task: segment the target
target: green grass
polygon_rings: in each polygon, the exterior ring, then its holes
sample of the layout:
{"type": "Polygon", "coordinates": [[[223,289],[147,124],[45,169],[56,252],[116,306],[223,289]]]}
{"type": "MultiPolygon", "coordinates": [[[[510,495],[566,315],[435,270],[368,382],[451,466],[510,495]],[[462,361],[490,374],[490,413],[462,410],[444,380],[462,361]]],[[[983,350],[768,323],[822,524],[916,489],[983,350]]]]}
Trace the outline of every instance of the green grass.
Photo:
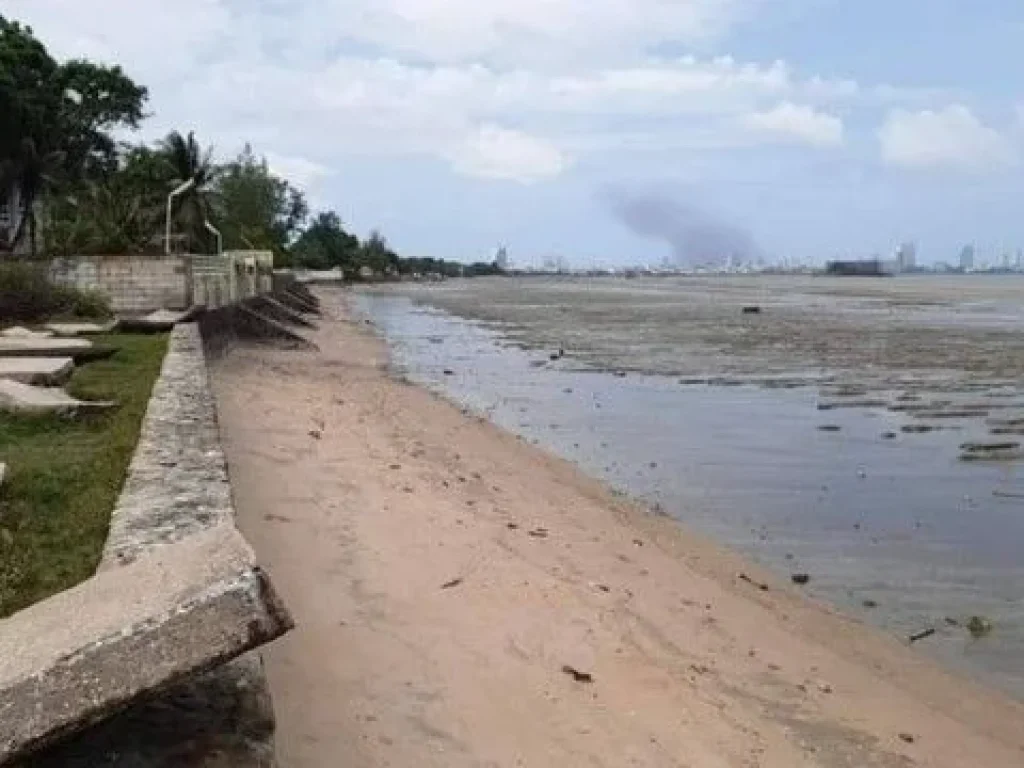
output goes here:
{"type": "Polygon", "coordinates": [[[81,399],[114,400],[120,405],[111,411],[71,419],[53,416],[20,416],[0,412],[0,460],[8,463],[7,479],[0,489],[0,618],[89,578],[97,568],[109,526],[109,520],[129,466],[152,387],[159,373],[167,343],[166,335],[119,334],[94,338],[96,343],[118,348],[113,357],[81,366],[74,374],[67,390],[81,399]]]}

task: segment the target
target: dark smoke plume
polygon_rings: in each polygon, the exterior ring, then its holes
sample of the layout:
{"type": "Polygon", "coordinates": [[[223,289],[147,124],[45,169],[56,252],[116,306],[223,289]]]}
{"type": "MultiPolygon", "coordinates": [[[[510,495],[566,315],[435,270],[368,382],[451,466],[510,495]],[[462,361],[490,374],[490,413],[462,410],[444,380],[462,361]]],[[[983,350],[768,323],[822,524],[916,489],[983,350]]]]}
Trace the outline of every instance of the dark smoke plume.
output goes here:
{"type": "Polygon", "coordinates": [[[666,195],[652,192],[642,193],[631,193],[620,191],[609,191],[607,198],[613,212],[620,221],[635,234],[648,239],[666,242],[671,247],[673,262],[678,266],[722,266],[732,258],[734,262],[755,260],[761,253],[748,231],[720,219],[692,205],[666,195]]]}

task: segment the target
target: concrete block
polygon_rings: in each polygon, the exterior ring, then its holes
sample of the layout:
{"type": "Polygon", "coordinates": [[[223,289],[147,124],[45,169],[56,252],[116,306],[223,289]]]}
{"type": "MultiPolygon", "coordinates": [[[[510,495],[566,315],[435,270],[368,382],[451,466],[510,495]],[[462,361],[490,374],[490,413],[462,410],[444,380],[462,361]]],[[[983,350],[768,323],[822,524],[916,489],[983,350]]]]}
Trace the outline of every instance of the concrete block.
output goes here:
{"type": "Polygon", "coordinates": [[[68,395],[62,390],[58,388],[36,387],[9,379],[0,379],[0,410],[24,413],[74,413],[90,410],[101,410],[113,407],[115,403],[103,401],[81,401],[68,395]]]}
{"type": "Polygon", "coordinates": [[[177,324],[191,321],[196,312],[196,308],[192,307],[185,311],[160,309],[141,316],[120,319],[120,326],[122,330],[133,332],[170,332],[177,324]]]}
{"type": "Polygon", "coordinates": [[[93,348],[92,342],[84,339],[67,339],[27,337],[2,337],[0,341],[0,357],[70,357],[74,358],[80,354],[87,353],[93,348]]]}
{"type": "Polygon", "coordinates": [[[67,381],[74,369],[74,361],[69,357],[20,357],[6,358],[0,357],[0,379],[8,379],[27,384],[47,386],[54,386],[62,384],[67,381]]]}
{"type": "Polygon", "coordinates": [[[0,337],[7,338],[48,338],[53,336],[53,332],[49,331],[37,331],[28,329],[21,326],[14,326],[0,331],[0,337]]]}
{"type": "Polygon", "coordinates": [[[300,312],[293,309],[270,295],[261,295],[250,300],[252,306],[268,316],[282,323],[297,325],[308,328],[317,328],[315,324],[304,317],[300,312]]]}
{"type": "Polygon", "coordinates": [[[111,321],[102,324],[96,323],[51,323],[46,325],[47,330],[58,336],[67,337],[86,335],[106,334],[112,332],[116,327],[116,321],[111,321]]]}
{"type": "Polygon", "coordinates": [[[118,713],[142,695],[165,690],[195,675],[204,673],[287,632],[294,625],[266,576],[254,563],[253,552],[230,522],[156,549],[131,564],[103,571],[80,585],[33,606],[0,623],[0,766],[11,762],[118,713]]]}

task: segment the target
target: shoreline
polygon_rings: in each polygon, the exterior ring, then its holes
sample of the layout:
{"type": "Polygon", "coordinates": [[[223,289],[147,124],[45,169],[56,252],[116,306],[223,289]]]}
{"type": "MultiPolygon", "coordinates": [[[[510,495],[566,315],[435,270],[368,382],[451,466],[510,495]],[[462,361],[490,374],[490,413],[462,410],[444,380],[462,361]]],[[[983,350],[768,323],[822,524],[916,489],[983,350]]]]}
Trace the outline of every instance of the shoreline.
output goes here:
{"type": "Polygon", "coordinates": [[[1019,765],[1024,743],[1018,732],[1024,706],[944,671],[894,640],[807,598],[732,552],[613,494],[604,484],[423,389],[395,380],[388,371],[386,343],[346,315],[340,292],[325,293],[323,327],[313,335],[322,353],[246,346],[213,367],[220,419],[240,523],[295,615],[298,629],[266,655],[280,723],[280,757],[283,766],[328,765],[344,753],[353,765],[627,765],[1019,765]]]}

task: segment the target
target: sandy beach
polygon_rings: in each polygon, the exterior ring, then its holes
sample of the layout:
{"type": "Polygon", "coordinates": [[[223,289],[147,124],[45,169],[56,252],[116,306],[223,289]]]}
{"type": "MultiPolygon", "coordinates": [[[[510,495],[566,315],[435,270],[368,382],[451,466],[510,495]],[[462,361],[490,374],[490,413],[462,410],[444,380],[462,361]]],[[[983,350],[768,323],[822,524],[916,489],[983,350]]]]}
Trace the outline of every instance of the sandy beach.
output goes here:
{"type": "Polygon", "coordinates": [[[349,318],[340,293],[324,293],[322,327],[311,335],[320,351],[243,346],[212,365],[219,417],[241,527],[293,613],[298,628],[265,654],[279,721],[279,759],[283,768],[310,766],[779,766],[1018,766],[1024,763],[1024,706],[943,671],[901,643],[817,604],[723,548],[624,500],[565,463],[389,373],[387,349],[370,328],[349,318]]]}

